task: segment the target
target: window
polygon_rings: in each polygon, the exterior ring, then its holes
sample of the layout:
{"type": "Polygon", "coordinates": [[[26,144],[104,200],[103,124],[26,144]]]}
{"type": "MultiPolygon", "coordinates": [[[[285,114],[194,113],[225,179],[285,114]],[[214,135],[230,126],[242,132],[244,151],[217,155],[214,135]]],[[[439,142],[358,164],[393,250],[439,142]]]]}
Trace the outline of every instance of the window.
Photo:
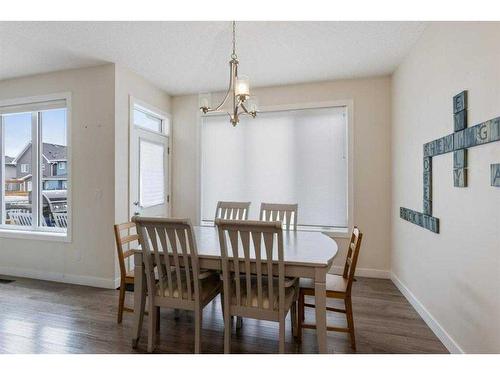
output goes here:
{"type": "Polygon", "coordinates": [[[134,125],[141,128],[152,131],[163,133],[167,133],[167,129],[164,125],[164,120],[140,106],[134,105],[133,115],[134,117],[134,125]]]}
{"type": "Polygon", "coordinates": [[[66,99],[34,102],[33,103],[9,105],[0,105],[0,154],[3,167],[8,164],[10,169],[10,175],[0,176],[1,182],[6,188],[0,196],[0,229],[9,229],[23,231],[60,232],[67,233],[68,205],[67,178],[68,174],[68,150],[67,135],[68,129],[66,99]],[[58,165],[59,172],[54,175],[52,171],[52,165],[58,165]]]}
{"type": "Polygon", "coordinates": [[[218,200],[252,202],[250,218],[257,220],[261,202],[284,203],[299,203],[298,225],[300,229],[333,228],[346,228],[348,224],[348,210],[347,189],[348,185],[347,140],[347,107],[331,107],[267,112],[260,113],[255,119],[244,117],[236,127],[231,127],[226,116],[207,116],[202,119],[201,170],[202,187],[201,192],[201,214],[202,222],[212,222],[218,200]]]}

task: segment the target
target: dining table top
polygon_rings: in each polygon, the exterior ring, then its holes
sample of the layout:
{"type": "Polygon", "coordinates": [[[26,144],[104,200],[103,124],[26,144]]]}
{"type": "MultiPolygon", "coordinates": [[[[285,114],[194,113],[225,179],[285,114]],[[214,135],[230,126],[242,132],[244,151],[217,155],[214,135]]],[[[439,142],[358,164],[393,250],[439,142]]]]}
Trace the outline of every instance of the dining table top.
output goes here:
{"type": "MultiPolygon", "coordinates": [[[[318,231],[283,231],[284,262],[288,264],[321,267],[330,267],[338,251],[338,246],[335,240],[325,233],[318,231]]],[[[213,226],[193,226],[193,233],[196,241],[198,256],[201,258],[215,258],[220,259],[221,255],[217,228],[213,226]]],[[[140,252],[141,250],[135,250],[140,252]]]]}

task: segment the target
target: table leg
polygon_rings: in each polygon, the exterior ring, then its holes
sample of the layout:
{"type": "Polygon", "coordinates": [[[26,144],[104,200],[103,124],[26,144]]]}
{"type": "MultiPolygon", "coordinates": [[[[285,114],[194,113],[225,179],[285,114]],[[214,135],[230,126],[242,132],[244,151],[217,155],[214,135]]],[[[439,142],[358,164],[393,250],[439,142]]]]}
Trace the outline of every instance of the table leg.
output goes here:
{"type": "Polygon", "coordinates": [[[132,341],[132,347],[136,348],[139,340],[142,327],[145,308],[146,296],[146,286],[143,262],[141,253],[135,253],[134,256],[134,329],[132,341]]]}
{"type": "Polygon", "coordinates": [[[318,347],[319,353],[323,354],[327,354],[327,345],[326,340],[327,336],[326,311],[326,269],[316,269],[315,282],[315,304],[316,326],[316,330],[318,347]]]}

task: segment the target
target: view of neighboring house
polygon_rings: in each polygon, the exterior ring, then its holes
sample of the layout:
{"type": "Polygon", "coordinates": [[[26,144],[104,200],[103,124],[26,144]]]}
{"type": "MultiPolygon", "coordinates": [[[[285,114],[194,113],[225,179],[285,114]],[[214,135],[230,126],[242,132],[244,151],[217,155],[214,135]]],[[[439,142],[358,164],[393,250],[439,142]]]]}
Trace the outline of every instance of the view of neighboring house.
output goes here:
{"type": "MultiPolygon", "coordinates": [[[[43,143],[42,159],[42,178],[43,190],[67,190],[67,148],[66,146],[49,143],[43,143]]],[[[32,155],[31,153],[32,145],[30,142],[20,153],[17,157],[13,158],[6,155],[6,191],[20,193],[24,192],[27,193],[32,190],[32,155]]]]}
{"type": "Polygon", "coordinates": [[[15,162],[14,163],[15,158],[5,155],[5,188],[6,194],[12,193],[23,192],[22,188],[21,190],[22,181],[17,178],[17,170],[15,162]]]}
{"type": "Polygon", "coordinates": [[[13,157],[5,156],[5,165],[6,179],[8,179],[15,178],[16,174],[16,167],[14,163],[13,162],[14,158],[13,157]]]}

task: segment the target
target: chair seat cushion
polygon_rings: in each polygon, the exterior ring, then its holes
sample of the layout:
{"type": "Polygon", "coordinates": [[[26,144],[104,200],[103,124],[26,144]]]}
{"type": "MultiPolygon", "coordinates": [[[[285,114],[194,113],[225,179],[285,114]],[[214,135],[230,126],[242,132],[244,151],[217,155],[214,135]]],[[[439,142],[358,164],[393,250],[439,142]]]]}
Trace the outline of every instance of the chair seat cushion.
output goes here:
{"type": "MultiPolygon", "coordinates": [[[[326,290],[334,292],[346,292],[347,288],[348,280],[339,275],[327,274],[326,277],[326,290]]],[[[300,278],[300,288],[305,289],[314,289],[315,288],[313,279],[306,279],[300,278]]]]}
{"type": "MultiPolygon", "coordinates": [[[[177,277],[176,272],[172,273],[172,295],[170,295],[170,290],[168,284],[168,278],[165,276],[162,281],[163,285],[163,294],[160,285],[160,280],[156,284],[156,295],[166,297],[180,298],[179,290],[182,289],[183,298],[186,299],[188,295],[187,290],[187,282],[185,272],[181,271],[181,288],[178,287],[177,277]]],[[[200,280],[200,296],[202,301],[205,301],[206,299],[216,295],[221,289],[222,283],[217,273],[215,273],[200,280]]],[[[191,285],[191,299],[194,300],[194,289],[191,285]]],[[[191,284],[193,284],[193,280],[191,280],[191,284]]]]}
{"type": "MultiPolygon", "coordinates": [[[[272,301],[270,300],[268,284],[267,280],[263,280],[262,287],[262,308],[259,304],[257,279],[258,278],[252,277],[251,283],[249,303],[248,303],[246,282],[245,278],[240,278],[241,300],[241,305],[247,307],[251,307],[268,309],[271,303],[273,310],[279,310],[279,294],[278,279],[274,277],[273,284],[273,296],[272,301]]],[[[297,284],[293,283],[290,287],[285,287],[285,309],[288,309],[295,299],[297,292],[297,284]]],[[[231,305],[237,305],[236,288],[236,282],[233,280],[232,287],[232,292],[231,305]]]]}

